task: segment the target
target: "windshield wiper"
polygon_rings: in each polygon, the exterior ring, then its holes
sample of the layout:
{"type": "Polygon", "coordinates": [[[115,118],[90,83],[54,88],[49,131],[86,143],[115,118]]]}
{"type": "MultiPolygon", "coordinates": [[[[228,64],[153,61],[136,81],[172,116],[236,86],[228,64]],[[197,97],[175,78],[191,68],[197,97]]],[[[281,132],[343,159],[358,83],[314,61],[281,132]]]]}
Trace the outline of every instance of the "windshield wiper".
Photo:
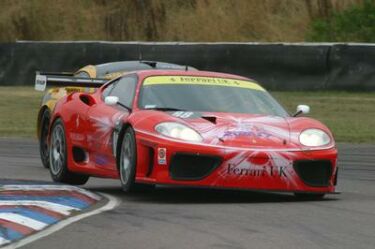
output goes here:
{"type": "Polygon", "coordinates": [[[149,108],[144,108],[147,110],[153,110],[168,111],[185,111],[187,110],[177,108],[167,107],[151,107],[149,108]]]}

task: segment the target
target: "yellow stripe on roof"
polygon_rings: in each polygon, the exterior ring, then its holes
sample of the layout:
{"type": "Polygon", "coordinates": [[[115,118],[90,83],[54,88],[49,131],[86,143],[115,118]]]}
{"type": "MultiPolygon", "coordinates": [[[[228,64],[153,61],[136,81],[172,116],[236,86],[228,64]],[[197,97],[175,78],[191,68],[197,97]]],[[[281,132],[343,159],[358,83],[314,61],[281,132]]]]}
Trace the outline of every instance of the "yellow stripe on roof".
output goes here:
{"type": "Polygon", "coordinates": [[[192,76],[152,76],[146,78],[143,83],[144,86],[159,85],[197,85],[216,86],[233,87],[244,88],[262,91],[266,90],[256,83],[250,81],[233,79],[223,78],[210,77],[192,76]]]}

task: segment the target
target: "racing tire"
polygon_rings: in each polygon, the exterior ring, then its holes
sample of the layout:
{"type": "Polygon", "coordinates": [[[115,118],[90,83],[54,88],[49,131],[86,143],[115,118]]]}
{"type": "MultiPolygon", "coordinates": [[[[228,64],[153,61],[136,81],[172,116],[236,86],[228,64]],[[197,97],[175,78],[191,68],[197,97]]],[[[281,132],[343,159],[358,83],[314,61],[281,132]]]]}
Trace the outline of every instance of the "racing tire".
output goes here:
{"type": "Polygon", "coordinates": [[[323,193],[294,193],[295,197],[300,200],[322,200],[324,198],[325,194],[323,193]]]}
{"type": "Polygon", "coordinates": [[[67,166],[67,161],[68,155],[65,130],[63,123],[61,119],[57,119],[54,123],[51,129],[50,143],[49,156],[49,167],[51,176],[53,181],[63,183],[74,185],[80,185],[85,184],[88,180],[90,176],[78,174],[70,172],[67,166]]]}
{"type": "Polygon", "coordinates": [[[120,135],[120,141],[119,148],[120,148],[118,156],[118,167],[120,178],[121,186],[123,191],[127,193],[134,192],[151,190],[156,186],[152,184],[145,184],[135,183],[136,170],[137,160],[137,146],[136,142],[135,133],[131,127],[127,127],[125,131],[121,137],[120,135]]]}
{"type": "Polygon", "coordinates": [[[45,168],[49,168],[49,153],[48,136],[48,132],[50,121],[50,113],[48,109],[45,109],[41,117],[39,135],[40,133],[39,140],[39,147],[40,155],[43,167],[45,168]]]}

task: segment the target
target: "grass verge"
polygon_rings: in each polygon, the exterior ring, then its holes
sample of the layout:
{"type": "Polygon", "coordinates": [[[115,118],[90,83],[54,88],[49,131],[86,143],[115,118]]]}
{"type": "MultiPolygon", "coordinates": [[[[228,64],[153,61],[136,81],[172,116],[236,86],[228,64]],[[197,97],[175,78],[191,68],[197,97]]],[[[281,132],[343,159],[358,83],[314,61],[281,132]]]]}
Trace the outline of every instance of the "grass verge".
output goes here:
{"type": "MultiPolygon", "coordinates": [[[[328,126],[333,132],[337,142],[366,143],[375,143],[375,134],[374,130],[375,124],[375,92],[366,93],[358,92],[272,92],[273,96],[278,99],[289,112],[293,113],[297,104],[305,104],[310,105],[311,109],[310,117],[320,120],[328,126]]],[[[36,118],[43,93],[37,92],[31,87],[0,87],[0,137],[35,137],[36,118]]]]}
{"type": "Polygon", "coordinates": [[[35,131],[37,115],[43,94],[42,92],[37,92],[31,87],[0,87],[0,137],[36,137],[36,131],[35,131]]]}
{"type": "Polygon", "coordinates": [[[375,92],[363,93],[365,92],[272,92],[273,95],[292,114],[298,104],[308,104],[311,108],[310,117],[320,120],[331,129],[337,142],[364,143],[375,143],[375,133],[374,129],[375,125],[375,92]]]}

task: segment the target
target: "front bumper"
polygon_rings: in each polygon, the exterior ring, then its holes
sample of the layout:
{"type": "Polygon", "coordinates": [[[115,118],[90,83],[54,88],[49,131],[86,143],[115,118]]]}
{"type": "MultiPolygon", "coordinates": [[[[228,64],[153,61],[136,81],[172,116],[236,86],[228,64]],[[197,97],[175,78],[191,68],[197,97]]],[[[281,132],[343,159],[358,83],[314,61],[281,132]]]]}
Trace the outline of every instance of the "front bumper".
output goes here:
{"type": "Polygon", "coordinates": [[[162,137],[136,132],[138,155],[144,155],[138,158],[136,181],[146,183],[189,186],[258,190],[327,193],[334,192],[337,178],[337,152],[336,148],[309,151],[297,150],[266,149],[232,148],[199,144],[188,144],[183,142],[166,139],[162,137]]]}

